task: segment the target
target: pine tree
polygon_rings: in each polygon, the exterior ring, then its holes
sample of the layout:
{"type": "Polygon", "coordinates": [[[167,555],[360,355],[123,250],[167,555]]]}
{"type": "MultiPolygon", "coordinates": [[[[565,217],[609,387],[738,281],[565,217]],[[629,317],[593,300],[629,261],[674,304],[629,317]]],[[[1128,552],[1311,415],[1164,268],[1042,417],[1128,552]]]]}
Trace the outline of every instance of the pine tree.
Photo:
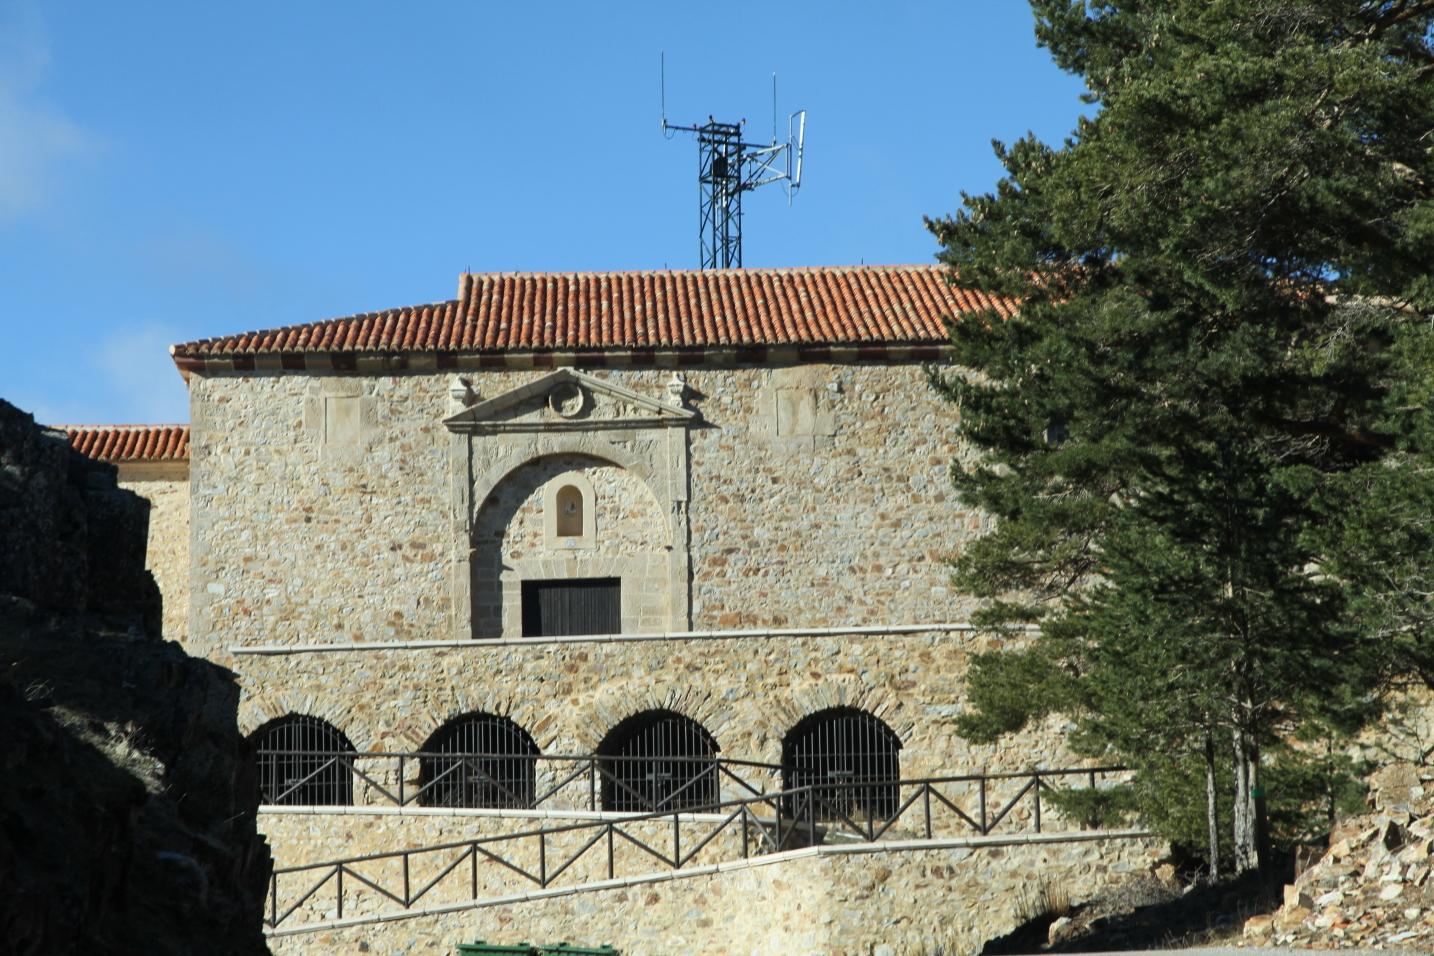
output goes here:
{"type": "MultiPolygon", "coordinates": [[[[963,733],[986,740],[1054,710],[1073,716],[1079,750],[1125,759],[1139,772],[1135,792],[1148,819],[1188,838],[1192,785],[1203,788],[1212,867],[1219,858],[1215,822],[1228,805],[1235,869],[1259,865],[1266,823],[1261,768],[1302,730],[1347,733],[1371,717],[1369,689],[1395,665],[1362,628],[1353,571],[1338,572],[1329,528],[1354,475],[1373,483],[1402,439],[1391,399],[1409,365],[1399,356],[1434,300],[1434,2],[1354,2],[1350,0],[1032,0],[1038,41],[1086,84],[1094,111],[1058,149],[1029,137],[997,151],[1007,172],[992,195],[965,195],[958,213],[930,224],[957,281],[1019,300],[1016,318],[965,318],[951,327],[956,366],[978,372],[934,375],[936,386],[960,408],[959,434],[980,456],[953,476],[962,499],[998,517],[997,530],[968,547],[955,563],[957,584],[987,600],[986,624],[1040,623],[1040,635],[1027,649],[977,658],[963,733]]],[[[1379,533],[1378,522],[1348,522],[1343,541],[1379,533]]]]}

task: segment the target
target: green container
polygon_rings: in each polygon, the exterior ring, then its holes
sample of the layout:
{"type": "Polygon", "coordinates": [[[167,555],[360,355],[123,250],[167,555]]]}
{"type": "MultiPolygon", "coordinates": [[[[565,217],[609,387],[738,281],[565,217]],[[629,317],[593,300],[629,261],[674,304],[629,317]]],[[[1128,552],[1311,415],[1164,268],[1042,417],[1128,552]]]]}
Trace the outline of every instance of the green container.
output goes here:
{"type": "Polygon", "coordinates": [[[491,944],[481,940],[473,943],[458,944],[458,956],[537,956],[540,950],[527,943],[521,943],[510,945],[491,944]]]}
{"type": "Polygon", "coordinates": [[[576,946],[565,942],[542,946],[537,951],[540,956],[619,956],[618,950],[609,945],[594,947],[588,947],[576,946]]]}

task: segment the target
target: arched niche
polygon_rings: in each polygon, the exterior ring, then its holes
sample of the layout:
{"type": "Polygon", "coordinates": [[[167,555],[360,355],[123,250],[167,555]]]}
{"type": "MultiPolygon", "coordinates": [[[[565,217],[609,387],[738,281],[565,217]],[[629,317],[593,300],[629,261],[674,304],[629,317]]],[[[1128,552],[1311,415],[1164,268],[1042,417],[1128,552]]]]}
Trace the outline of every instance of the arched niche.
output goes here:
{"type": "Polygon", "coordinates": [[[494,637],[652,632],[668,629],[672,618],[671,527],[662,507],[642,477],[608,459],[582,454],[553,454],[537,457],[510,470],[490,489],[476,511],[471,538],[470,608],[474,637],[494,637]],[[558,533],[563,519],[576,517],[581,524],[578,536],[558,533]],[[576,499],[576,514],[564,514],[564,505],[576,499]]]}

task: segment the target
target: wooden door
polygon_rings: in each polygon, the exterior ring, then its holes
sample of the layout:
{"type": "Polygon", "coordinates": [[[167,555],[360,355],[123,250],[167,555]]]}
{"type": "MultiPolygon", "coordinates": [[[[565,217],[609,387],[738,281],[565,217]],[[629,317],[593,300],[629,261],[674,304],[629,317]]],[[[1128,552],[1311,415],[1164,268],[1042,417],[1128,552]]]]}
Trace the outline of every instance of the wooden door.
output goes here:
{"type": "Polygon", "coordinates": [[[620,578],[567,579],[522,582],[522,632],[524,637],[609,634],[621,633],[620,578]]]}

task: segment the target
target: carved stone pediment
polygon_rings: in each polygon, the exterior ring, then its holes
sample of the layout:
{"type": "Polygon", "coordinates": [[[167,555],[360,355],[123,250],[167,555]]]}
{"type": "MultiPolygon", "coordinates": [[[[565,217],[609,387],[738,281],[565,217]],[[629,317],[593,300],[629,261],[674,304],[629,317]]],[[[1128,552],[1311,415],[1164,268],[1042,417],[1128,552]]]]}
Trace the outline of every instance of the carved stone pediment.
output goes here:
{"type": "Polygon", "coordinates": [[[574,369],[563,368],[502,394],[475,404],[445,419],[444,424],[451,431],[459,433],[530,432],[679,427],[691,424],[698,416],[682,404],[683,386],[677,378],[668,387],[668,401],[659,400],[574,369]]]}

